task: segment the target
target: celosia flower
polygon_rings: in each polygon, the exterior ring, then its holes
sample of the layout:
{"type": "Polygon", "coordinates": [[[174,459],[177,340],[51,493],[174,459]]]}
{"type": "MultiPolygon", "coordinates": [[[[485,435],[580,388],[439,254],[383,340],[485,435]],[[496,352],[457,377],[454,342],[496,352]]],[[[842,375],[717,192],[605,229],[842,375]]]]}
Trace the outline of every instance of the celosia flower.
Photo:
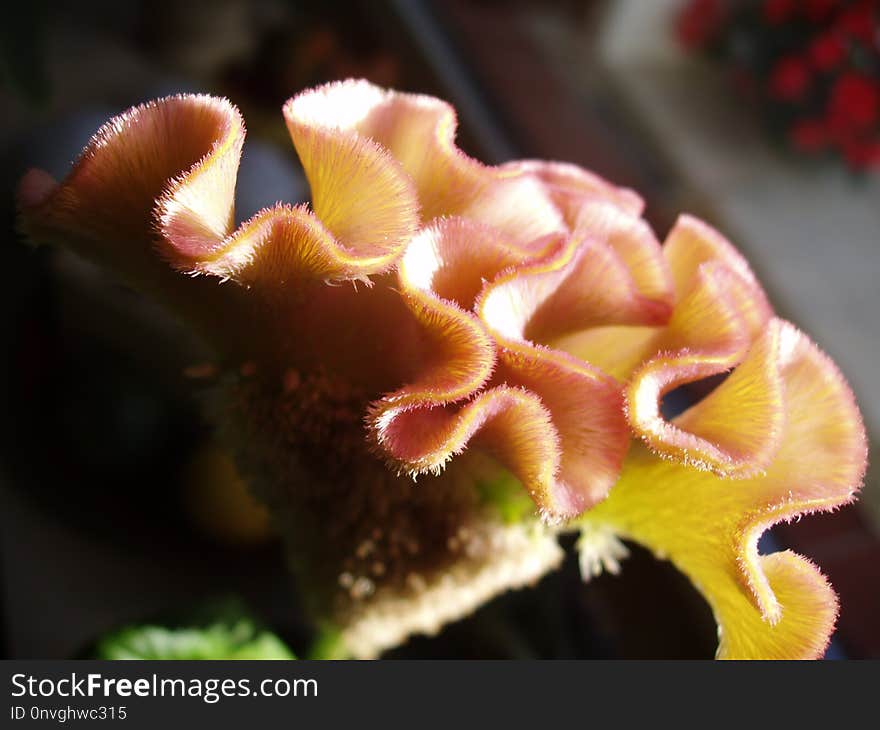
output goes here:
{"type": "Polygon", "coordinates": [[[758,555],[757,537],[773,523],[851,502],[863,475],[867,448],[853,395],[831,361],[801,332],[775,316],[746,262],[716,231],[683,215],[662,246],[641,216],[640,198],[572,165],[527,160],[489,168],[463,154],[454,144],[456,114],[442,101],[348,81],[304,92],[284,105],[284,116],[312,190],[311,205],[276,205],[233,227],[234,180],[244,137],[242,119],[229,102],[205,96],[174,96],[129,110],[100,129],[64,182],[30,171],[20,186],[23,227],[33,240],[64,243],[114,269],[185,316],[216,349],[222,375],[212,387],[211,412],[254,490],[269,506],[315,616],[336,626],[350,654],[370,657],[417,631],[433,631],[501,591],[533,581],[559,562],[558,532],[580,529],[584,574],[615,567],[625,552],[618,536],[638,541],[674,562],[706,597],[718,619],[721,657],[810,657],[820,655],[835,624],[836,597],[816,567],[790,552],[758,555]],[[709,395],[675,418],[664,418],[660,401],[674,387],[730,373],[709,395]]]}

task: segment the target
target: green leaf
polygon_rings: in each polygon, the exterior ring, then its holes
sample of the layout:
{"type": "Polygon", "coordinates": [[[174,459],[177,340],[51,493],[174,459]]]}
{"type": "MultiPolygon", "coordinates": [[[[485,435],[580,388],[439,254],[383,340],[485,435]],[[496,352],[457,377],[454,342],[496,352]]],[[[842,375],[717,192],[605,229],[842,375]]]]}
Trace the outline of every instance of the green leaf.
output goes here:
{"type": "Polygon", "coordinates": [[[249,659],[288,660],[296,658],[280,639],[270,632],[258,629],[250,619],[242,618],[232,622],[219,622],[203,627],[188,627],[172,628],[154,625],[128,627],[107,636],[97,643],[96,658],[112,660],[134,659],[149,660],[194,660],[227,659],[240,660],[249,659]]]}

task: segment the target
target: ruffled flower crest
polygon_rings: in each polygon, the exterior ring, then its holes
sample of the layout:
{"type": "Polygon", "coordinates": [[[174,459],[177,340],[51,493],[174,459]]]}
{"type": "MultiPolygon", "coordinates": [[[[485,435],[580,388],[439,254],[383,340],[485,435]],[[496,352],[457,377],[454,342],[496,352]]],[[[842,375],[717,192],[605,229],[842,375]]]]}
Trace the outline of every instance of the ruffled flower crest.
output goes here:
{"type": "Polygon", "coordinates": [[[350,652],[364,657],[465,614],[501,590],[533,581],[560,561],[555,531],[580,528],[592,551],[585,565],[615,565],[623,553],[615,534],[642,542],[674,561],[706,595],[720,623],[722,656],[815,656],[833,630],[836,600],[819,572],[797,555],[758,556],[757,538],[771,523],[851,501],[864,471],[865,435],[851,393],[832,363],[795,327],[776,318],[747,263],[726,240],[704,223],[683,215],[662,246],[643,219],[641,198],[573,165],[527,160],[486,167],[456,148],[454,109],[434,98],[383,90],[362,81],[347,81],[304,92],[284,104],[284,118],[311,188],[311,205],[277,204],[234,227],[234,187],[244,136],[242,117],[228,102],[205,96],[175,96],[137,107],[105,124],[61,184],[34,170],[20,184],[23,229],[34,241],[62,243],[107,266],[184,317],[212,344],[226,373],[213,387],[212,413],[257,494],[268,504],[287,541],[292,563],[314,595],[313,611],[339,627],[350,652]],[[662,401],[671,390],[714,376],[724,379],[707,396],[675,418],[664,417],[662,401]],[[506,517],[497,500],[508,501],[517,481],[531,497],[540,519],[527,509],[506,517]]]}

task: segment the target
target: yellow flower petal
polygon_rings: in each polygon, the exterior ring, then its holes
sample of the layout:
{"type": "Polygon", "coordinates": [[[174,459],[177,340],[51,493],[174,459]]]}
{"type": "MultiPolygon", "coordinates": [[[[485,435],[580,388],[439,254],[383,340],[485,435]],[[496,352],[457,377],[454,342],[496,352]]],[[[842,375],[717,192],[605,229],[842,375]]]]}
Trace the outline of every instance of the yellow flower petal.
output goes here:
{"type": "Polygon", "coordinates": [[[669,558],[707,598],[719,625],[719,658],[807,658],[821,656],[833,629],[836,613],[836,597],[818,570],[803,558],[787,552],[762,557],[757,551],[758,538],[771,524],[811,512],[829,510],[852,500],[864,473],[867,452],[864,429],[851,392],[832,362],[808,338],[789,324],[773,319],[761,348],[776,343],[776,362],[780,377],[784,428],[776,454],[764,473],[747,479],[729,480],[684,464],[662,460],[640,445],[631,450],[620,480],[605,501],[581,518],[588,524],[607,525],[623,536],[644,544],[661,557],[669,558]]]}
{"type": "Polygon", "coordinates": [[[651,359],[636,372],[627,389],[627,413],[634,431],[658,454],[686,461],[693,466],[711,469],[729,475],[748,476],[764,468],[775,452],[782,424],[781,389],[778,372],[779,330],[772,327],[761,344],[753,348],[747,360],[706,399],[670,424],[661,416],[660,406],[663,395],[678,386],[727,371],[740,362],[749,346],[750,329],[742,310],[728,294],[738,277],[713,263],[700,264],[695,289],[676,310],[669,327],[654,340],[663,351],[651,359]],[[668,343],[680,348],[668,353],[662,346],[668,343]]]}
{"type": "Polygon", "coordinates": [[[448,215],[466,205],[495,175],[488,167],[464,154],[454,143],[457,121],[454,108],[442,100],[425,95],[409,94],[381,88],[362,80],[348,80],[329,84],[308,91],[288,102],[286,115],[296,141],[308,127],[321,126],[331,129],[353,132],[383,149],[393,157],[414,183],[422,208],[423,220],[428,221],[440,215],[448,215]]]}
{"type": "Polygon", "coordinates": [[[706,223],[692,216],[683,214],[678,219],[664,242],[664,255],[668,263],[677,293],[687,291],[690,282],[701,264],[708,262],[717,262],[737,275],[743,284],[743,288],[749,290],[740,298],[754,302],[748,310],[754,314],[755,327],[760,328],[766,320],[767,314],[771,309],[763,290],[745,259],[727,239],[706,223]]]}

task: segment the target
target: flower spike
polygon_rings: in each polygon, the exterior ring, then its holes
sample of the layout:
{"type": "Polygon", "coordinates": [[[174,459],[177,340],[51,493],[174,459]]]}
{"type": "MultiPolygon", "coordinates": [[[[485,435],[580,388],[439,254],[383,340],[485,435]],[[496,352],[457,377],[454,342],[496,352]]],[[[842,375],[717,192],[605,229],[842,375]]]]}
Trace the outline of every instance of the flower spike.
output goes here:
{"type": "Polygon", "coordinates": [[[68,246],[109,268],[189,321],[216,351],[217,375],[207,397],[209,413],[249,488],[268,507],[315,622],[333,626],[350,656],[373,657],[416,632],[432,633],[504,590],[532,583],[561,561],[558,533],[577,529],[584,577],[619,569],[629,538],[672,560],[705,596],[719,622],[719,658],[820,656],[835,622],[837,598],[817,568],[794,553],[758,554],[758,537],[775,523],[850,503],[865,471],[865,434],[853,396],[832,362],[792,325],[777,319],[748,263],[720,233],[693,217],[681,216],[662,246],[642,216],[640,197],[572,164],[528,160],[489,167],[464,154],[455,144],[456,115],[445,101],[348,80],[304,91],[284,104],[283,116],[311,187],[311,203],[278,203],[235,228],[233,198],[245,124],[229,101],[201,95],[173,96],[130,109],[99,129],[67,177],[58,184],[40,170],[27,173],[19,188],[22,229],[35,241],[68,246]],[[715,388],[676,417],[664,415],[663,399],[671,390],[713,377],[715,388]]]}

